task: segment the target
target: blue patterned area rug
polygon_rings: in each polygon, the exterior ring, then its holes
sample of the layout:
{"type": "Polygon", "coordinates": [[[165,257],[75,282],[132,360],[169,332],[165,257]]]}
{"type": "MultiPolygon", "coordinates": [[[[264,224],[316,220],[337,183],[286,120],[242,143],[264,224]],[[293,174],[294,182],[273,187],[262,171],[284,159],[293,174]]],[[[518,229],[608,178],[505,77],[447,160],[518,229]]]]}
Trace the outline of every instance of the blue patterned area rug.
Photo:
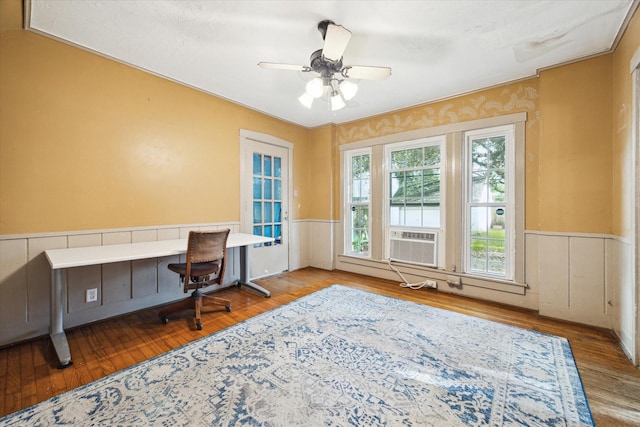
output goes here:
{"type": "Polygon", "coordinates": [[[470,425],[591,426],[593,422],[570,347],[566,339],[517,328],[435,308],[338,285],[325,289],[144,362],[1,419],[0,425],[37,426],[41,425],[230,426],[466,426],[470,425]]]}

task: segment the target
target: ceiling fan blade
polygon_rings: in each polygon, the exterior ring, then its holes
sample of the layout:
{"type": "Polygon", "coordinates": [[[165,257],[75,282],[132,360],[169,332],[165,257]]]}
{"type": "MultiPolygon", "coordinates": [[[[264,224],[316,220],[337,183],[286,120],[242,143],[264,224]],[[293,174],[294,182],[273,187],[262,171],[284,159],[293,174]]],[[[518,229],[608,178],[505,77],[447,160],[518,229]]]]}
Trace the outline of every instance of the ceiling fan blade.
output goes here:
{"type": "Polygon", "coordinates": [[[259,62],[258,65],[263,68],[268,69],[288,70],[295,71],[309,71],[307,66],[299,65],[287,64],[279,63],[259,62]]]}
{"type": "Polygon", "coordinates": [[[391,75],[391,68],[387,67],[367,66],[347,66],[343,68],[342,73],[345,77],[357,79],[368,80],[381,80],[385,79],[391,75]]]}
{"type": "Polygon", "coordinates": [[[327,28],[322,54],[325,58],[335,62],[338,62],[342,57],[348,43],[351,37],[351,32],[347,29],[340,25],[329,24],[327,28]]]}

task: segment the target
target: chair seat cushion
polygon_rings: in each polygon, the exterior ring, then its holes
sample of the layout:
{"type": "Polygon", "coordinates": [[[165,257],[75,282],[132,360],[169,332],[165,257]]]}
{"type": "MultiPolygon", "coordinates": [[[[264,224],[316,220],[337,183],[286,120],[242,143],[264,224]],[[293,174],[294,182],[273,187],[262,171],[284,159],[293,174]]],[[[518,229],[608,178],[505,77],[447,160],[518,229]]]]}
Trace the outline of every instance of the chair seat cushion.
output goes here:
{"type": "MultiPolygon", "coordinates": [[[[219,266],[218,260],[213,262],[195,263],[191,263],[191,277],[200,277],[208,275],[217,273],[219,266]]],[[[186,263],[173,263],[168,265],[168,269],[177,273],[184,276],[186,272],[186,263]]]]}

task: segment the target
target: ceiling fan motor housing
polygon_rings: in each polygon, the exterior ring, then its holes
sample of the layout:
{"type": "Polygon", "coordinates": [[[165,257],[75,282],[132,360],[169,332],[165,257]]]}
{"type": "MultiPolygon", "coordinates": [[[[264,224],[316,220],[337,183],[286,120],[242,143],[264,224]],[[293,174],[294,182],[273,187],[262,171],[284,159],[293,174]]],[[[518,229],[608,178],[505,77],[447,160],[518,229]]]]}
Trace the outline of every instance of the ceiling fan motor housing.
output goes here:
{"type": "Polygon", "coordinates": [[[340,73],[343,65],[342,58],[338,62],[331,61],[327,59],[322,55],[323,49],[319,49],[312,53],[310,57],[310,66],[312,70],[318,73],[323,77],[331,77],[335,73],[340,73]]]}

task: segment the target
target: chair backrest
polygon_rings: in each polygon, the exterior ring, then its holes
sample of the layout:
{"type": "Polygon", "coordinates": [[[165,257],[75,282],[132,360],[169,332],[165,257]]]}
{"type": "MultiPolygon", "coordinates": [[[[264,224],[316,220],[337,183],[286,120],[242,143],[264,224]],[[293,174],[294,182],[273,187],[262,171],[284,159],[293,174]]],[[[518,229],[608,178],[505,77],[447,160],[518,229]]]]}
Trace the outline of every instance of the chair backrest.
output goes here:
{"type": "Polygon", "coordinates": [[[230,229],[213,231],[190,231],[188,240],[188,244],[186,258],[186,269],[185,286],[190,279],[191,271],[191,264],[219,261],[218,273],[216,282],[222,284],[226,261],[226,244],[230,229]]]}

